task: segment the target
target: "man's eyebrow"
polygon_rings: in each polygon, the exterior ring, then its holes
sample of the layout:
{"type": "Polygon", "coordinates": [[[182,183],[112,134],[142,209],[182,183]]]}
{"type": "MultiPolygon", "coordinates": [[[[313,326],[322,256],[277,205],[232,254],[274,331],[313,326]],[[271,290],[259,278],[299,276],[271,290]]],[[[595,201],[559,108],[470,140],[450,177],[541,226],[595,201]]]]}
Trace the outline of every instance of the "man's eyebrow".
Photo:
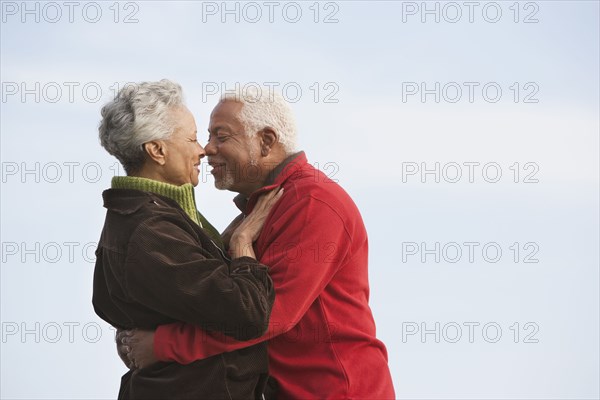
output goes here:
{"type": "Polygon", "coordinates": [[[226,129],[228,128],[222,125],[217,125],[217,126],[210,128],[210,127],[207,129],[209,133],[216,133],[220,130],[226,129]]]}

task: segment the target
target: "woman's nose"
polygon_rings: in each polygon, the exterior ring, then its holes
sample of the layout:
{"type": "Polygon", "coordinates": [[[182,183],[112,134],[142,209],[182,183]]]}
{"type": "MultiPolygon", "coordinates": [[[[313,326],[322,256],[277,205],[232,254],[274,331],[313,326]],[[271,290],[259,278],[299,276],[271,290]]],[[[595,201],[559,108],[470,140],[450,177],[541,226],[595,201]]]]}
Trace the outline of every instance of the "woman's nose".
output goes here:
{"type": "Polygon", "coordinates": [[[199,158],[204,158],[206,156],[206,152],[204,147],[199,143],[198,142],[199,150],[199,158]]]}

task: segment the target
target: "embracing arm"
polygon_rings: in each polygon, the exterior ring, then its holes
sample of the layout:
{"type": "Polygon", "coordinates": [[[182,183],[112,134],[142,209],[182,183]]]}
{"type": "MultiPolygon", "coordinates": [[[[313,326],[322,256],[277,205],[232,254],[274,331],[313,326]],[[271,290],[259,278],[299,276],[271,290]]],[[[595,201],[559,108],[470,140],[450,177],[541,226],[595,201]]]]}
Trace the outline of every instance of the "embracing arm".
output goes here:
{"type": "Polygon", "coordinates": [[[154,352],[158,359],[165,361],[174,361],[184,364],[225,352],[236,350],[274,337],[286,333],[295,326],[332,278],[343,262],[351,244],[351,240],[342,220],[332,208],[318,199],[309,196],[301,199],[282,199],[277,219],[267,230],[269,241],[261,260],[270,267],[270,273],[275,287],[276,297],[267,332],[259,338],[244,342],[239,342],[217,334],[208,334],[201,327],[183,323],[177,323],[159,326],[154,334],[154,352]]]}
{"type": "Polygon", "coordinates": [[[267,268],[256,261],[252,244],[258,236],[270,211],[283,195],[283,189],[274,189],[260,198],[252,215],[244,220],[233,233],[231,239],[233,261],[228,266],[221,258],[216,259],[194,240],[194,232],[176,220],[163,217],[152,219],[141,225],[134,234],[129,246],[129,256],[125,279],[131,297],[146,306],[174,319],[203,326],[207,329],[221,332],[241,340],[245,340],[256,337],[265,331],[273,302],[274,292],[271,279],[267,273],[267,268]]]}
{"type": "Polygon", "coordinates": [[[125,283],[128,293],[132,300],[173,319],[210,327],[227,332],[240,339],[249,338],[243,334],[257,327],[266,328],[270,314],[273,297],[272,283],[265,267],[250,257],[241,257],[234,259],[229,266],[223,260],[216,258],[199,246],[191,233],[178,225],[177,221],[164,218],[153,218],[138,227],[130,240],[125,276],[125,283]]]}

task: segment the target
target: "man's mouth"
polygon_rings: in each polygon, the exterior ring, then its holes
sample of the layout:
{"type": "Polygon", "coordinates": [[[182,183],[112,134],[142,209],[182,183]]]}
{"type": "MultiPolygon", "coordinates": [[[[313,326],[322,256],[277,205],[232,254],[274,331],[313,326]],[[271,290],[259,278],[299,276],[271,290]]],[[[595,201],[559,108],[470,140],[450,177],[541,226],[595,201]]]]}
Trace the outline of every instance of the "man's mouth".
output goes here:
{"type": "Polygon", "coordinates": [[[212,168],[213,169],[209,172],[212,174],[220,173],[224,170],[225,166],[225,163],[223,163],[209,162],[209,164],[212,168]]]}

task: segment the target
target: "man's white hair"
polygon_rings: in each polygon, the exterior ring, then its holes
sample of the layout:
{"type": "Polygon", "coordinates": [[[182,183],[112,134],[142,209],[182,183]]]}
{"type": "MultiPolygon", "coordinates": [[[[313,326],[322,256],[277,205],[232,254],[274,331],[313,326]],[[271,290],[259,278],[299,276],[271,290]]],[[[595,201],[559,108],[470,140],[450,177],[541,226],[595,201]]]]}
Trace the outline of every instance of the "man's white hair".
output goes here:
{"type": "Polygon", "coordinates": [[[127,85],[120,90],[114,100],[107,103],[101,110],[102,119],[99,128],[99,136],[101,144],[108,152],[119,160],[128,174],[132,173],[141,168],[144,162],[144,155],[143,144],[150,141],[167,139],[175,130],[177,122],[173,120],[171,113],[173,108],[184,106],[182,90],[180,85],[171,81],[164,79],[158,82],[144,82],[133,85],[127,85]]]}
{"type": "Polygon", "coordinates": [[[270,89],[263,87],[245,85],[242,89],[239,87],[234,91],[224,93],[221,97],[221,102],[228,101],[235,101],[243,104],[240,114],[240,118],[247,135],[254,136],[259,131],[267,127],[273,129],[277,135],[279,140],[287,154],[291,154],[295,152],[297,147],[296,138],[296,124],[294,116],[291,109],[288,104],[281,95],[270,89]]]}

